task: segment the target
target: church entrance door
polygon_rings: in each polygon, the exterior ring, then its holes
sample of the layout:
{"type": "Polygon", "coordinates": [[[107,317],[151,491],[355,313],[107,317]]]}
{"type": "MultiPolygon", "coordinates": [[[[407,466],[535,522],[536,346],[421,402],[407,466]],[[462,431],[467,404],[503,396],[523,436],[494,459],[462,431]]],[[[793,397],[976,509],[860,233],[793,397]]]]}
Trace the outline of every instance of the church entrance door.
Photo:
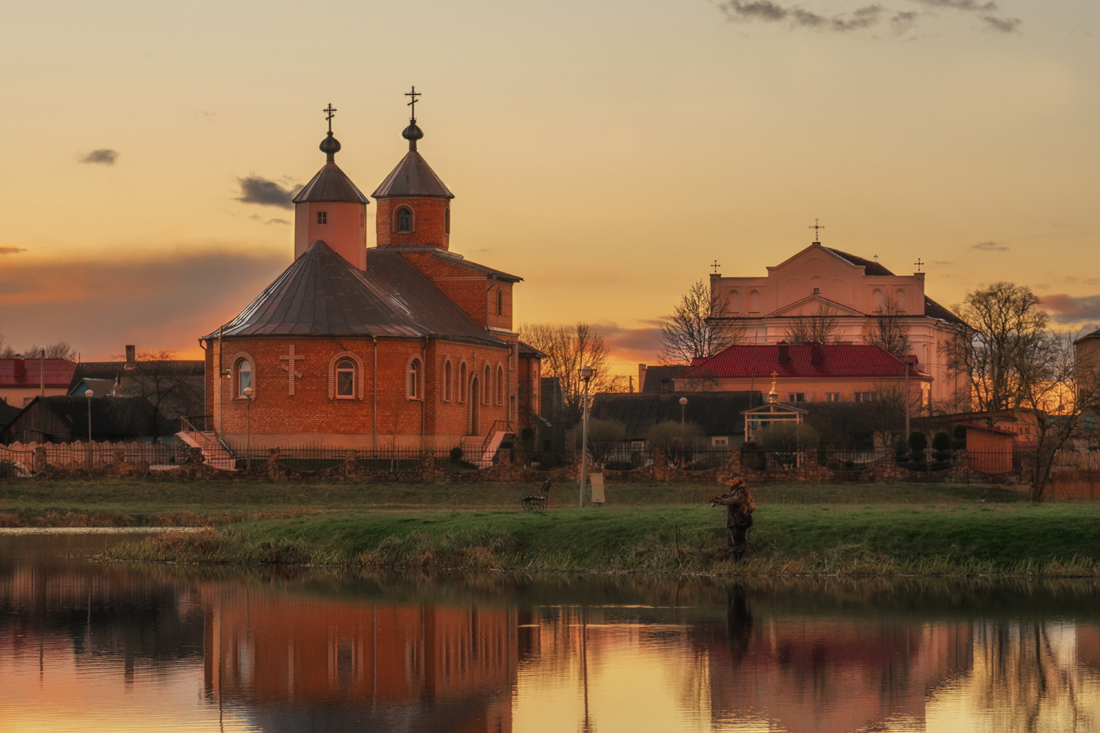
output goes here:
{"type": "Polygon", "coordinates": [[[479,435],[479,409],[481,400],[478,376],[473,376],[471,379],[469,393],[469,435],[479,435]]]}

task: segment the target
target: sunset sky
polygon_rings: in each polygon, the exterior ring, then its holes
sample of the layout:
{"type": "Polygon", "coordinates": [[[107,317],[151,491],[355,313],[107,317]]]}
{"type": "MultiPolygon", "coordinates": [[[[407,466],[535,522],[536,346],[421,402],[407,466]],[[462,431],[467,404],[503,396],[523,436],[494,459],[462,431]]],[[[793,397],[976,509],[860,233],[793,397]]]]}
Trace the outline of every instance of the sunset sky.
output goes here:
{"type": "Polygon", "coordinates": [[[403,156],[409,85],[424,93],[417,111],[425,136],[419,149],[455,194],[452,251],[525,278],[517,294],[517,324],[590,321],[603,327],[620,371],[657,358],[653,326],[716,258],[724,275],[760,275],[811,242],[814,218],[823,223],[822,242],[910,274],[918,257],[927,264],[927,293],[944,304],[958,303],[968,290],[1003,279],[1029,285],[1067,327],[1100,322],[1100,134],[1100,4],[1092,0],[835,0],[708,0],[523,3],[497,1],[313,2],[41,2],[0,8],[0,57],[6,69],[0,130],[0,334],[16,349],[65,339],[87,360],[112,358],[128,343],[197,359],[198,339],[237,313],[292,260],[292,211],[278,203],[323,165],[324,106],[334,104],[339,166],[368,194],[403,156]]]}

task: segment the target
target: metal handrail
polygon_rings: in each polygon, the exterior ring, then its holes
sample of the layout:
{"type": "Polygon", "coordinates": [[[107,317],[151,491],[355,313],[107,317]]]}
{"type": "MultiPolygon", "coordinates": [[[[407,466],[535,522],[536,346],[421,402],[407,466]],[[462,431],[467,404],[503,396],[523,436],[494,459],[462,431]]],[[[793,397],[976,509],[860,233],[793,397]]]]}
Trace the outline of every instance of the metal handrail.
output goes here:
{"type": "Polygon", "coordinates": [[[483,457],[491,442],[493,436],[497,430],[497,425],[503,423],[506,428],[501,432],[509,433],[511,430],[510,420],[502,420],[498,419],[493,422],[488,431],[486,437],[481,446],[481,457],[483,457]]]}

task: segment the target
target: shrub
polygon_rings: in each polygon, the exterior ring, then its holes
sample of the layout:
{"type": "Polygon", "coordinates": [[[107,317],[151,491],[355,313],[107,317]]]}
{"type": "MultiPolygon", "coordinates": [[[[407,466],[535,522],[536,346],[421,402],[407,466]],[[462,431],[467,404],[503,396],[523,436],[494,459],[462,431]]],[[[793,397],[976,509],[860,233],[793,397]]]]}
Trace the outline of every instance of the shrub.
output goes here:
{"type": "Polygon", "coordinates": [[[816,431],[808,425],[789,422],[779,422],[771,425],[761,431],[757,437],[758,444],[765,453],[771,453],[778,464],[785,467],[794,467],[798,462],[799,456],[818,444],[820,439],[816,431]]]}
{"type": "Polygon", "coordinates": [[[464,451],[461,445],[459,445],[452,448],[449,453],[450,460],[456,462],[460,462],[464,457],[464,451]]]}
{"type": "MultiPolygon", "coordinates": [[[[624,425],[616,420],[606,419],[590,419],[588,425],[588,452],[593,462],[598,465],[604,464],[611,452],[626,440],[626,429],[624,425]]],[[[583,424],[578,424],[574,429],[574,434],[577,447],[580,448],[583,435],[583,424]]]]}
{"type": "Polygon", "coordinates": [[[558,467],[560,464],[559,458],[557,454],[550,452],[540,452],[535,454],[534,459],[538,464],[538,470],[551,470],[558,467]]]}
{"type": "Polygon", "coordinates": [[[935,464],[934,468],[945,468],[949,466],[952,453],[951,448],[952,442],[950,437],[944,432],[939,432],[934,437],[932,443],[933,452],[932,455],[935,464]]]}
{"type": "Polygon", "coordinates": [[[605,464],[604,468],[608,470],[622,471],[633,470],[636,466],[630,461],[612,461],[605,464]]]}
{"type": "Polygon", "coordinates": [[[967,432],[966,426],[959,424],[960,425],[955,425],[952,434],[952,450],[958,450],[965,449],[967,432]]]}
{"type": "Polygon", "coordinates": [[[766,467],[766,457],[759,445],[752,441],[743,444],[741,448],[741,463],[743,467],[755,470],[764,470],[766,467]]]}
{"type": "Polygon", "coordinates": [[[922,432],[916,431],[909,436],[910,460],[911,467],[920,469],[924,467],[925,459],[925,450],[927,447],[927,438],[922,432]]]}
{"type": "Polygon", "coordinates": [[[664,421],[652,426],[648,439],[651,449],[663,451],[670,463],[682,466],[690,462],[694,454],[694,447],[703,440],[703,434],[698,425],[692,422],[681,423],[677,421],[664,421]]]}

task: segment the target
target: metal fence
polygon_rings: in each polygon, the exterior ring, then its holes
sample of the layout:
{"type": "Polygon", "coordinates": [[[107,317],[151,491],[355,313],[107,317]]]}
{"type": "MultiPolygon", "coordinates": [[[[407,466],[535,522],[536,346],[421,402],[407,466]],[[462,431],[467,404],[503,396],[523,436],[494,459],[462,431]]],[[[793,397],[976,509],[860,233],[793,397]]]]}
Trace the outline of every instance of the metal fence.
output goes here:
{"type": "MultiPolygon", "coordinates": [[[[424,467],[426,461],[431,460],[436,467],[467,468],[478,468],[475,464],[451,458],[451,449],[389,448],[368,449],[358,448],[338,448],[320,445],[300,445],[278,447],[278,462],[281,467],[311,472],[346,466],[350,463],[359,468],[395,473],[424,467]]],[[[267,464],[274,449],[254,447],[250,449],[240,444],[228,443],[228,447],[235,457],[237,469],[267,464]]]]}

